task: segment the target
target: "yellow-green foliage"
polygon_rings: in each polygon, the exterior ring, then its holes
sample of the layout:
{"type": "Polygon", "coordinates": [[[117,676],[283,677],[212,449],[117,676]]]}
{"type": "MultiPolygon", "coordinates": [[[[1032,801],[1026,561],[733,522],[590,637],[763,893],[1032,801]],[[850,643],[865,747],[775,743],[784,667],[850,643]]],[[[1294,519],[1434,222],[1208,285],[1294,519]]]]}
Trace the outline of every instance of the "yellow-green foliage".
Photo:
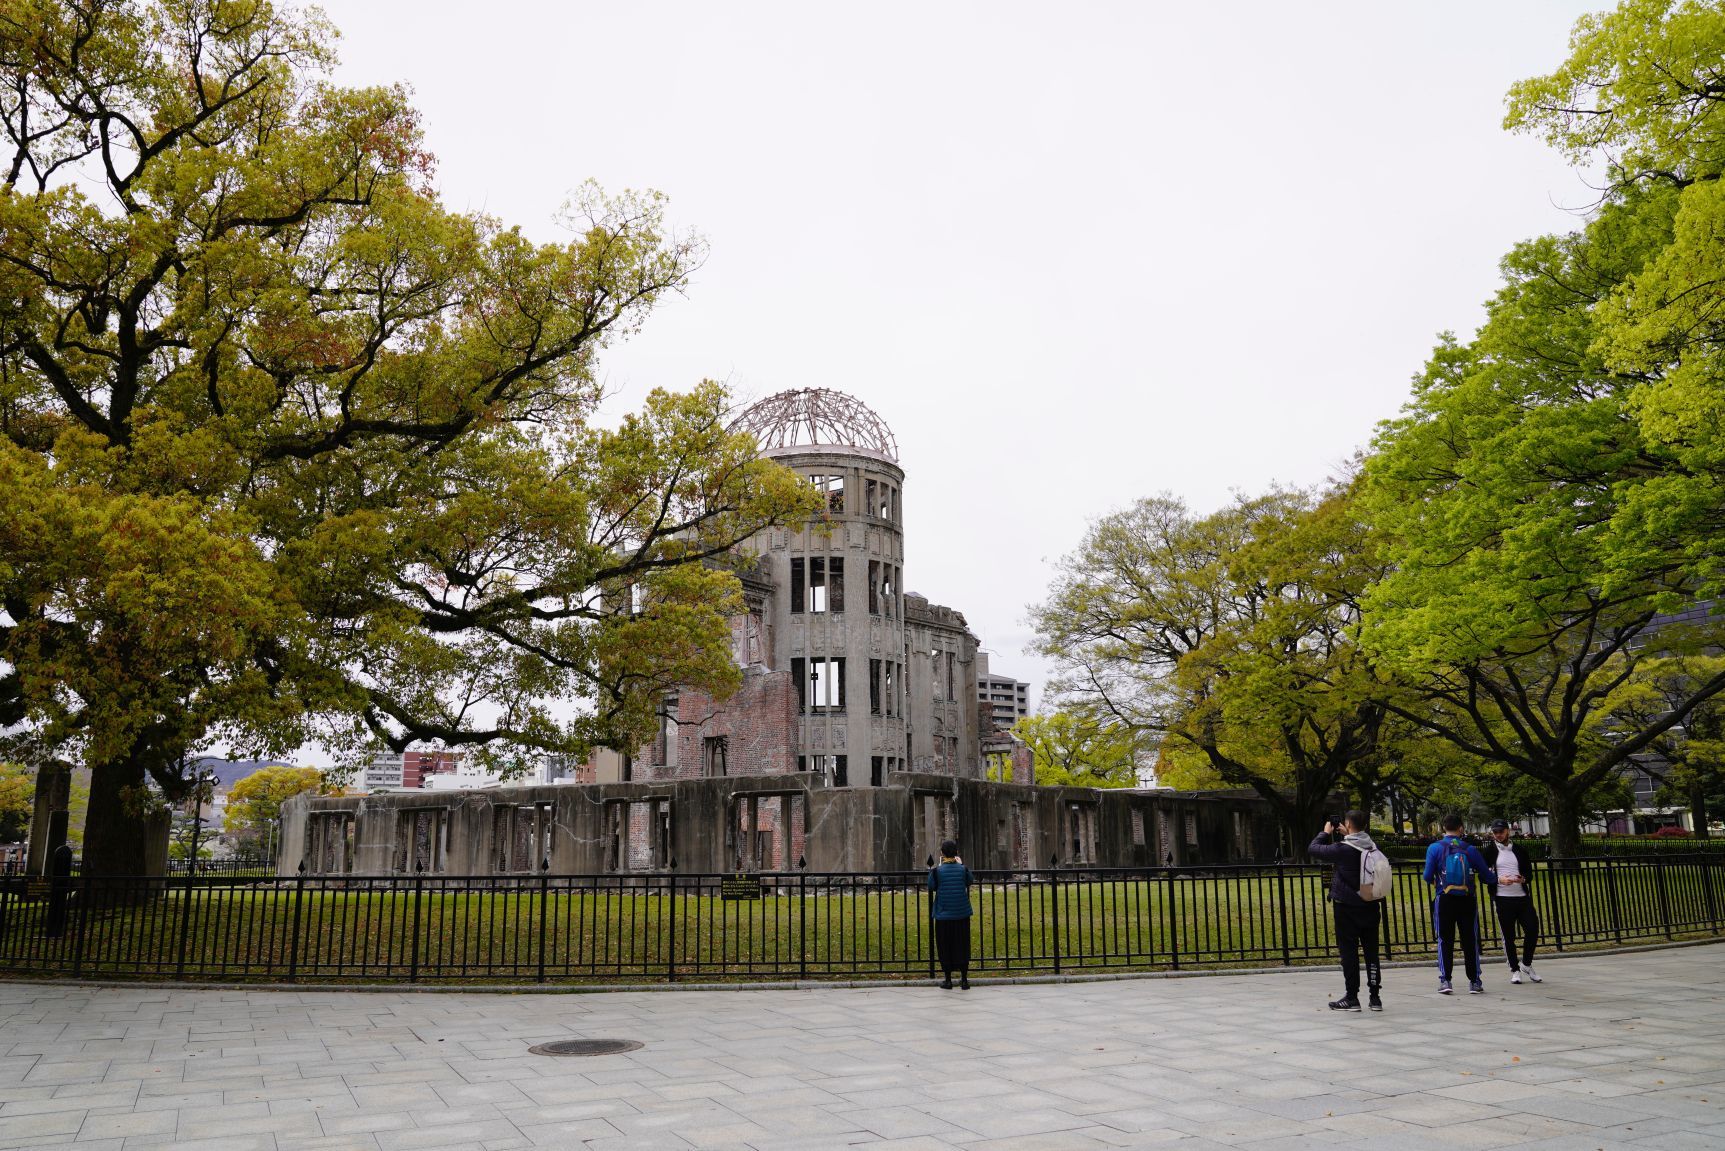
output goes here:
{"type": "Polygon", "coordinates": [[[448,211],[437,199],[417,115],[400,87],[342,88],[331,83],[333,31],[318,16],[253,0],[155,0],[97,5],[17,0],[0,5],[0,53],[8,78],[0,104],[17,148],[0,196],[0,589],[9,622],[0,628],[1,695],[93,766],[92,809],[100,853],[147,773],[177,796],[189,753],[215,740],[280,755],[311,736],[337,748],[411,738],[581,752],[597,741],[626,747],[647,738],[659,693],[679,681],[722,695],[737,683],[723,624],[739,585],[720,558],[763,526],[813,514],[817,495],[726,429],[728,397],[716,383],[652,394],[616,428],[598,427],[600,350],[639,327],[657,300],[684,287],[704,245],[667,227],[661,195],[578,189],[564,215],[568,239],[541,244],[489,217],[448,211]]]}

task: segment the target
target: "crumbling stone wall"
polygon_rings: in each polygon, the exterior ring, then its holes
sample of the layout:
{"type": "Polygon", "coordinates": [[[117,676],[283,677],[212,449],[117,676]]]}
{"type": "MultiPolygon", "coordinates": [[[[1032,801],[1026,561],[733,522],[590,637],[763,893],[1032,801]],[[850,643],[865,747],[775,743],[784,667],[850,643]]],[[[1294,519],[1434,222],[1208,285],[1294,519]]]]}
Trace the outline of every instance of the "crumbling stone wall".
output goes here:
{"type": "Polygon", "coordinates": [[[643,874],[728,872],[737,869],[784,870],[806,861],[808,870],[871,873],[920,869],[945,836],[957,837],[967,862],[982,870],[1061,866],[1130,867],[1264,861],[1275,856],[1274,815],[1262,800],[1247,794],[1030,787],[925,773],[893,773],[882,787],[831,788],[806,773],[776,775],[491,788],[466,792],[392,793],[360,797],[297,797],[284,806],[282,874],[294,874],[303,859],[310,874],[385,875],[411,873],[478,875],[530,873],[547,859],[554,874],[643,874]]]}

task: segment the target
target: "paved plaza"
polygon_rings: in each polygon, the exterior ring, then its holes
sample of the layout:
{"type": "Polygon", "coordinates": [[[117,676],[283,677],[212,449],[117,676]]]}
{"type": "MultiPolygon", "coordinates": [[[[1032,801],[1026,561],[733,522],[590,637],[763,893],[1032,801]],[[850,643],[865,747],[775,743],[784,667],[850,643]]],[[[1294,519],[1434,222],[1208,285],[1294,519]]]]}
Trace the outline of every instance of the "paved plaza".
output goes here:
{"type": "Polygon", "coordinates": [[[1487,995],[1440,998],[1429,970],[1389,971],[1385,1014],[1337,1015],[1324,1008],[1340,977],[1325,971],[1064,984],[980,985],[968,993],[925,987],[524,995],[241,991],[0,984],[0,1147],[177,1148],[181,1151],[607,1148],[891,1149],[905,1151],[1131,1147],[1367,1148],[1672,1149],[1725,1147],[1725,946],[1542,961],[1545,984],[1510,987],[1501,966],[1487,968],[1487,995]],[[528,1054],[529,1045],[567,1038],[621,1038],[645,1044],[629,1054],[560,1059],[528,1054]]]}

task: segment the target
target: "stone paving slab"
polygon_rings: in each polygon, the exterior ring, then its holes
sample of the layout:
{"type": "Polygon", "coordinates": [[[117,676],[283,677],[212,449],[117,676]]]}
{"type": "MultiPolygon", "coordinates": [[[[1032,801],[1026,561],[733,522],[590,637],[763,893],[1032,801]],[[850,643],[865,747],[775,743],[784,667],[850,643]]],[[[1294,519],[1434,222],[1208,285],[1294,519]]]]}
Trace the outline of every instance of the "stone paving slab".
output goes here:
{"type": "Polygon", "coordinates": [[[968,993],[920,987],[773,989],[561,995],[122,988],[0,983],[0,1151],[72,1145],[84,1151],[533,1151],[547,1149],[802,1151],[862,1147],[878,1151],[1057,1151],[1120,1147],[1313,1151],[1319,1148],[1583,1151],[1725,1148],[1725,944],[1660,951],[1541,960],[1545,984],[1510,986],[1492,969],[1485,996],[1437,996],[1430,971],[1391,970],[1383,1014],[1330,1013],[1338,976],[1322,971],[1064,984],[980,984],[968,993]],[[527,1055],[529,1045],[562,1038],[628,1038],[646,1045],[625,1055],[559,1059],[527,1055]]]}

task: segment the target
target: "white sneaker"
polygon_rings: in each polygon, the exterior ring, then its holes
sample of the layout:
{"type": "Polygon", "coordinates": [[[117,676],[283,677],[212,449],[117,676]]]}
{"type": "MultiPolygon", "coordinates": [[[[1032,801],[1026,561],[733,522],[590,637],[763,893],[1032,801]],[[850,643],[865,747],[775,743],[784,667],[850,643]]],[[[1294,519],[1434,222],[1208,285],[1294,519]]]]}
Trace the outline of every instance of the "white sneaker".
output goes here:
{"type": "Polygon", "coordinates": [[[1524,965],[1522,970],[1533,983],[1541,983],[1542,979],[1535,971],[1531,965],[1524,965]]]}
{"type": "Polygon", "coordinates": [[[1518,970],[1511,973],[1509,982],[1513,984],[1520,984],[1522,981],[1522,972],[1518,970]]]}

